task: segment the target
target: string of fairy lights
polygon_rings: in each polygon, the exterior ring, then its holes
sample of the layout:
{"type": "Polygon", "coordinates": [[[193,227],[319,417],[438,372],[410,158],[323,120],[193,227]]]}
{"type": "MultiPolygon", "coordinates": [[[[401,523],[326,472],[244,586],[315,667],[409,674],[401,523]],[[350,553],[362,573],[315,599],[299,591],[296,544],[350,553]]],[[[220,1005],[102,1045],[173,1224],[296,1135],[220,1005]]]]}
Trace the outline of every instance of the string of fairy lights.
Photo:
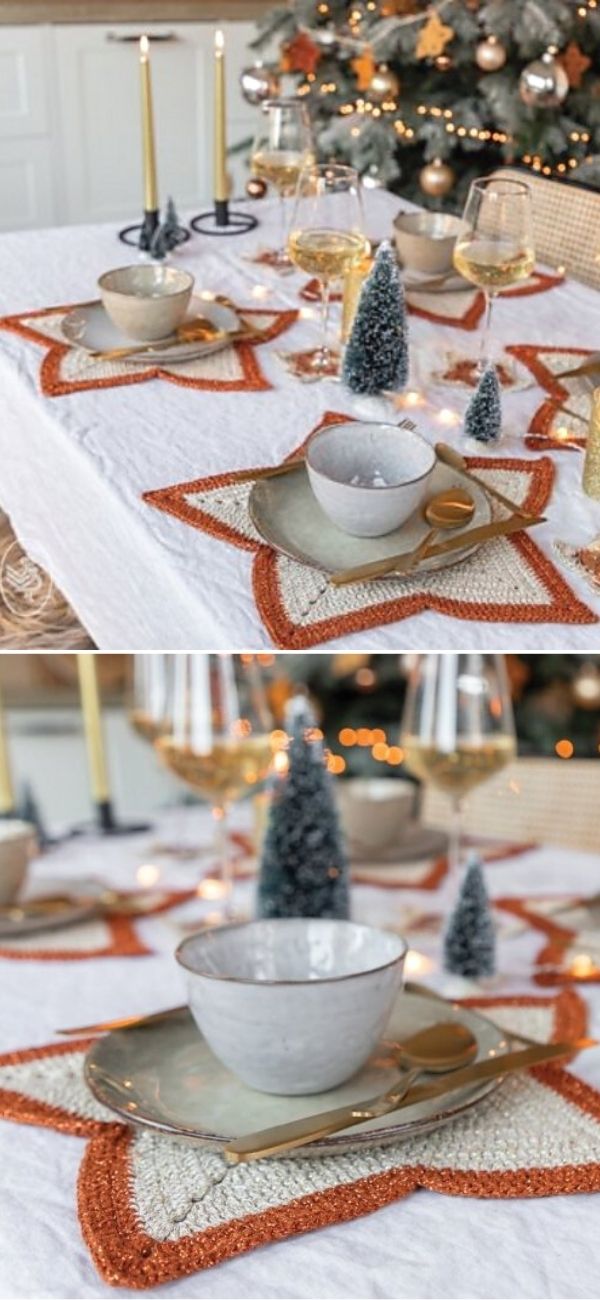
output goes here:
{"type": "MultiPolygon", "coordinates": [[[[378,101],[369,97],[368,92],[338,106],[338,116],[370,120],[392,117],[394,130],[403,143],[413,141],[417,135],[417,129],[403,117],[397,98],[390,96],[378,101]]],[[[418,118],[443,119],[447,136],[503,146],[514,144],[514,137],[507,131],[472,125],[468,126],[457,121],[451,108],[431,104],[419,103],[414,110],[418,118]]],[[[537,152],[525,152],[519,156],[518,161],[533,172],[548,177],[565,175],[580,165],[581,158],[570,152],[567,157],[551,165],[537,152]]],[[[357,7],[350,10],[346,22],[351,36],[346,38],[336,30],[335,43],[365,50],[372,49],[372,44],[359,36],[365,13],[375,14],[380,7],[376,0],[367,0],[362,9],[357,7]]],[[[316,93],[323,98],[338,94],[340,89],[335,79],[320,81],[314,72],[308,72],[296,93],[302,97],[316,93]]],[[[394,18],[395,27],[421,23],[434,11],[441,15],[450,0],[442,0],[439,4],[431,7],[425,12],[394,18]]],[[[583,21],[599,7],[600,0],[581,0],[576,9],[577,16],[583,21]]],[[[570,131],[568,139],[571,144],[588,145],[591,139],[590,131],[583,129],[570,131]]],[[[327,0],[320,0],[315,9],[319,17],[326,20],[330,14],[330,6],[327,0]]],[[[350,135],[355,139],[361,136],[362,126],[358,120],[350,129],[350,135]]]]}

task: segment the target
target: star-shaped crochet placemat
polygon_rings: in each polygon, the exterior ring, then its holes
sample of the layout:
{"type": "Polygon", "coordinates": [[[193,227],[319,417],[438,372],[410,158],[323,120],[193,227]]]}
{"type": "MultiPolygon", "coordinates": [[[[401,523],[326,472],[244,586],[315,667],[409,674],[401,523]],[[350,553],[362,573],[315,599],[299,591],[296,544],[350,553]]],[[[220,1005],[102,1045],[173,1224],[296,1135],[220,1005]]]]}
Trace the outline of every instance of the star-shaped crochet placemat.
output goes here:
{"type": "MultiPolygon", "coordinates": [[[[154,951],[139,937],[135,918],[123,911],[119,914],[99,915],[75,924],[9,939],[0,938],[0,959],[57,961],[91,959],[106,957],[145,956],[154,951]]],[[[138,920],[157,916],[179,906],[195,896],[195,890],[157,891],[155,903],[146,892],[129,894],[134,905],[137,896],[141,901],[138,920]]]]}
{"type": "MultiPolygon", "coordinates": [[[[545,942],[536,955],[534,981],[541,986],[600,982],[600,936],[596,918],[586,913],[586,897],[576,897],[566,900],[569,904],[560,916],[554,911],[557,899],[542,897],[524,898],[507,897],[495,900],[494,905],[522,921],[528,926],[544,935],[545,942]]],[[[558,901],[561,905],[565,903],[563,899],[558,901]]]]}
{"type": "MultiPolygon", "coordinates": [[[[445,1194],[478,1197],[515,1198],[594,1191],[600,1188],[600,1093],[561,1067],[546,1066],[509,1079],[479,1104],[439,1130],[390,1146],[368,1148],[342,1155],[273,1160],[228,1166],[219,1152],[177,1141],[143,1128],[128,1128],[94,1100],[83,1081],[83,1065],[87,1043],[79,1040],[0,1056],[0,1114],[5,1118],[90,1138],[79,1173],[78,1210],[82,1233],[102,1279],[115,1286],[151,1288],[277,1240],[368,1214],[422,1187],[445,1194]]],[[[487,1010],[503,1025],[543,1041],[580,1037],[585,1031],[585,1006],[572,990],[553,997],[470,999],[465,1004],[487,1010]]]]}
{"type": "Polygon", "coordinates": [[[201,358],[175,364],[143,364],[125,360],[93,360],[83,349],[71,346],[65,340],[60,327],[64,318],[81,303],[0,318],[0,327],[45,348],[45,354],[40,369],[40,387],[43,395],[55,397],[88,390],[143,383],[155,378],[200,391],[225,392],[264,391],[272,387],[261,369],[256,352],[257,346],[275,340],[295,322],[298,313],[294,310],[278,311],[257,308],[237,309],[244,321],[260,331],[260,337],[238,341],[231,346],[201,358]]]}
{"type": "MultiPolygon", "coordinates": [[[[596,623],[596,615],[578,599],[528,532],[496,538],[464,562],[444,570],[341,587],[331,585],[327,574],[278,552],[263,541],[251,520],[248,503],[252,486],[247,470],[229,472],[143,493],[144,501],[213,536],[254,554],[252,581],[258,614],[278,648],[300,650],[333,638],[400,620],[428,609],[460,619],[518,623],[596,623]]],[[[486,481],[532,512],[543,512],[552,492],[554,468],[549,458],[530,459],[474,457],[466,462],[486,481]]],[[[336,412],[326,412],[318,427],[353,418],[336,412]]],[[[298,455],[306,440],[288,458],[298,455]]]]}
{"type": "MultiPolygon", "coordinates": [[[[471,291],[428,293],[412,289],[407,292],[407,301],[410,312],[417,316],[438,324],[447,325],[469,331],[477,330],[485,311],[485,294],[480,290],[475,288],[471,291]]],[[[563,277],[549,274],[536,270],[528,283],[521,287],[504,291],[498,296],[502,299],[516,298],[544,293],[563,283],[563,277]]]]}
{"type": "Polygon", "coordinates": [[[590,349],[548,347],[537,345],[509,345],[505,350],[526,366],[539,384],[549,395],[534,413],[524,443],[533,450],[569,450],[569,444],[585,447],[591,408],[592,387],[600,381],[600,369],[595,380],[577,374],[558,378],[562,373],[584,364],[593,354],[590,349]]]}

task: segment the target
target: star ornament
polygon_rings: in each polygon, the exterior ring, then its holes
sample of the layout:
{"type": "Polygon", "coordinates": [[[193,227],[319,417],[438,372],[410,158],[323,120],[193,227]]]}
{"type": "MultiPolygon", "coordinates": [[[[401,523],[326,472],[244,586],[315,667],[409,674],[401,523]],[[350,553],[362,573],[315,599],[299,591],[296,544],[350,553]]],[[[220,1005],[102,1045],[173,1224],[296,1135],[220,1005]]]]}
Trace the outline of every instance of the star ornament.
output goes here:
{"type": "Polygon", "coordinates": [[[368,90],[376,69],[376,64],[371,50],[368,49],[358,57],[351,61],[351,66],[357,80],[357,90],[364,91],[368,90]]]}
{"type": "Polygon", "coordinates": [[[455,34],[450,26],[443,23],[436,10],[432,10],[425,24],[421,29],[416,46],[416,55],[417,59],[435,58],[442,54],[445,48],[452,40],[455,34]]]}
{"type": "Polygon", "coordinates": [[[284,46],[281,59],[281,71],[286,72],[301,72],[306,75],[315,73],[321,57],[321,50],[306,32],[299,31],[290,42],[284,46]]]}
{"type": "Polygon", "coordinates": [[[592,64],[592,59],[583,53],[575,41],[571,41],[561,55],[559,61],[567,74],[569,85],[572,89],[578,89],[581,85],[584,74],[592,64]]]}

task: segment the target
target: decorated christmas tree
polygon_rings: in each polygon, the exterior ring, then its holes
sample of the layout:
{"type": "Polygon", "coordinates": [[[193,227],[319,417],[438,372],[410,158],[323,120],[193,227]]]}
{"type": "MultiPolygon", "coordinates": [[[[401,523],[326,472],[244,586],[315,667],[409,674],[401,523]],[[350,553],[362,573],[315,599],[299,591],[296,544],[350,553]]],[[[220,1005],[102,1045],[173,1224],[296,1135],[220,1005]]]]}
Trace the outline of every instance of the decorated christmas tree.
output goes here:
{"type": "Polygon", "coordinates": [[[465,416],[465,434],[483,443],[489,443],[497,441],[501,435],[502,421],[500,387],[496,368],[491,365],[486,368],[468,405],[465,416]]]}
{"type": "Polygon", "coordinates": [[[349,910],[348,868],[329,774],[326,768],[321,741],[314,738],[314,719],[305,698],[295,696],[288,709],[287,728],[291,735],[288,772],[278,779],[274,790],[262,855],[258,895],[258,915],[269,918],[304,916],[336,918],[347,918],[349,910]]]}
{"type": "Polygon", "coordinates": [[[348,344],[345,350],[342,377],[347,386],[355,393],[376,394],[388,390],[398,390],[406,384],[408,376],[408,330],[404,291],[397,263],[389,244],[385,241],[379,248],[374,265],[362,289],[348,344]]]}
{"type": "Polygon", "coordinates": [[[456,905],[450,919],[444,942],[444,965],[449,972],[473,979],[493,975],[495,968],[495,932],[481,865],[479,859],[472,859],[467,868],[456,905]]]}
{"type": "Polygon", "coordinates": [[[385,186],[428,206],[460,208],[470,179],[504,164],[517,164],[543,175],[575,179],[600,188],[600,84],[600,4],[595,0],[425,0],[293,0],[264,14],[255,47],[273,72],[291,74],[297,91],[310,106],[321,156],[350,161],[371,184],[385,186]]]}

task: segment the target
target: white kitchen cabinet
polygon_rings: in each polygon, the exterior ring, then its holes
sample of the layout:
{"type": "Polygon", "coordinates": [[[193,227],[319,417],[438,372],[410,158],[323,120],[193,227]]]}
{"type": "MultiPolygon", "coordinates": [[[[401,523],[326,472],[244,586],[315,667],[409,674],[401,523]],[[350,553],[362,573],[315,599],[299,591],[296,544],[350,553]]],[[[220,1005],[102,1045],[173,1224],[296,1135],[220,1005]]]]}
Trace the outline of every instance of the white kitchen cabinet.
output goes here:
{"type": "MultiPolygon", "coordinates": [[[[56,28],[54,34],[57,58],[64,186],[65,219],[74,222],[100,221],[115,218],[136,219],[141,213],[142,182],[138,40],[143,28],[132,26],[75,25],[56,28]]],[[[147,31],[150,41],[159,191],[162,201],[171,193],[180,209],[201,207],[210,200],[212,167],[212,94],[214,25],[210,24],[149,24],[147,31]]],[[[236,76],[246,56],[246,44],[253,30],[251,24],[224,24],[227,46],[229,139],[231,143],[252,132],[253,113],[240,97],[236,76]]]]}
{"type": "MultiPolygon", "coordinates": [[[[170,193],[181,210],[199,210],[210,205],[212,195],[214,23],[163,23],[146,24],[73,24],[50,26],[0,26],[0,230],[50,225],[111,220],[136,221],[141,217],[142,183],[138,37],[145,31],[150,38],[159,192],[163,204],[170,193]]],[[[252,137],[257,113],[244,102],[238,83],[240,69],[252,59],[247,46],[255,31],[253,23],[225,21],[229,145],[252,137]]],[[[242,193],[247,172],[244,157],[234,156],[230,163],[234,193],[242,193]]]]}
{"type": "Polygon", "coordinates": [[[53,53],[49,29],[44,27],[0,27],[0,228],[5,230],[53,223],[57,217],[53,162],[54,120],[51,89],[53,53]]]}

